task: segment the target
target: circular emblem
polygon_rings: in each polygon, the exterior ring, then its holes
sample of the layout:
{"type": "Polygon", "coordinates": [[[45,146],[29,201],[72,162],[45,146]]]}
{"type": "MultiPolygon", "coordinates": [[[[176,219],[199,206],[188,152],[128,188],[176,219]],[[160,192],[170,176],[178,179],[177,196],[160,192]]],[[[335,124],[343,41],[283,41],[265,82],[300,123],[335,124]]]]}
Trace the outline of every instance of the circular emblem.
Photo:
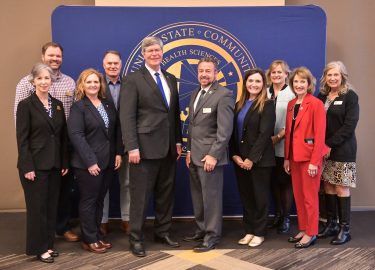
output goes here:
{"type": "MultiPolygon", "coordinates": [[[[187,123],[189,101],[191,94],[199,85],[197,77],[197,65],[199,60],[204,57],[211,57],[217,60],[218,66],[218,72],[217,79],[220,84],[233,91],[234,95],[238,99],[242,90],[242,76],[248,70],[256,66],[255,61],[245,46],[233,35],[224,29],[214,25],[203,22],[188,21],[170,24],[162,27],[149,34],[149,36],[158,36],[164,43],[163,54],[163,60],[161,63],[161,67],[177,77],[178,83],[180,106],[181,109],[185,108],[181,113],[182,129],[184,140],[186,142],[188,121],[187,123]]],[[[134,48],[126,62],[124,68],[123,75],[133,72],[137,70],[144,65],[144,59],[141,53],[141,40],[138,45],[134,48]]]]}

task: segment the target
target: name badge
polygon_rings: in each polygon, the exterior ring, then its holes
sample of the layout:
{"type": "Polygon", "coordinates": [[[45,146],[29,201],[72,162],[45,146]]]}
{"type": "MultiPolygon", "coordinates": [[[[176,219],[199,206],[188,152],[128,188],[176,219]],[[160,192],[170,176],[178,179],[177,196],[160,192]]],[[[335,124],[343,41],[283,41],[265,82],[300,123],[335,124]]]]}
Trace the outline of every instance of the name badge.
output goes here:
{"type": "Polygon", "coordinates": [[[203,112],[204,114],[209,113],[211,113],[211,108],[203,108],[203,112]]]}
{"type": "Polygon", "coordinates": [[[342,105],[343,101],[334,101],[334,105],[342,105]]]}

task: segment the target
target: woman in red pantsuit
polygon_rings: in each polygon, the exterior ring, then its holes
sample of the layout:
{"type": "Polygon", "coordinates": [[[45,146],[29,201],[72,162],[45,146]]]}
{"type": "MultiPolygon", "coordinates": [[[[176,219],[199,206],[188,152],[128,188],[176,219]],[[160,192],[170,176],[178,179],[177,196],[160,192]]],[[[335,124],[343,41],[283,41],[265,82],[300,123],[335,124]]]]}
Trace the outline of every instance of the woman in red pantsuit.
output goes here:
{"type": "Polygon", "coordinates": [[[315,88],[315,79],[309,70],[304,67],[299,67],[294,70],[290,78],[290,85],[297,97],[288,103],[286,122],[285,139],[285,155],[284,168],[286,172],[291,174],[294,195],[297,209],[299,233],[293,237],[289,237],[288,241],[294,243],[296,248],[305,248],[315,243],[318,232],[319,213],[318,200],[318,194],[322,169],[323,156],[327,153],[327,148],[325,145],[325,138],[326,118],[323,103],[312,95],[315,88]]]}

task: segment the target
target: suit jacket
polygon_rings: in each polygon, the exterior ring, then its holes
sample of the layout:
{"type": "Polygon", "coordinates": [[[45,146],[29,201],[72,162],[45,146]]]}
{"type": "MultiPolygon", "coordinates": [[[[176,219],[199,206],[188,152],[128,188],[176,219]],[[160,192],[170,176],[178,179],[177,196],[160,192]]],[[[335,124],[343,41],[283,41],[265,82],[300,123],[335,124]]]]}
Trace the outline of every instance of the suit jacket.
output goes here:
{"type": "Polygon", "coordinates": [[[294,107],[298,98],[293,99],[288,103],[285,136],[285,159],[290,160],[290,148],[291,140],[293,140],[293,153],[294,161],[300,162],[305,161],[309,161],[312,165],[317,165],[321,164],[323,156],[328,153],[328,149],[325,143],[326,117],[324,107],[322,102],[311,94],[307,94],[303,100],[296,118],[294,127],[293,138],[290,138],[294,107]]]}
{"type": "MultiPolygon", "coordinates": [[[[355,131],[359,118],[359,109],[358,96],[353,90],[349,90],[346,94],[338,96],[335,99],[328,109],[326,117],[327,121],[326,136],[326,143],[331,149],[329,160],[344,162],[355,162],[356,160],[357,145],[355,131]]],[[[327,97],[326,95],[319,94],[317,98],[321,99],[325,104],[327,97]]]]}
{"type": "Polygon", "coordinates": [[[234,101],[232,92],[215,81],[210,88],[194,112],[194,102],[199,91],[200,91],[200,87],[193,91],[189,106],[189,117],[188,140],[188,149],[191,153],[191,161],[197,166],[203,166],[203,162],[200,160],[207,154],[217,158],[217,166],[228,164],[229,160],[228,155],[228,143],[232,134],[234,110],[234,101]]]}
{"type": "Polygon", "coordinates": [[[87,97],[84,98],[74,103],[71,109],[70,115],[68,119],[68,131],[71,142],[73,145],[73,152],[71,161],[71,165],[76,168],[86,169],[95,164],[98,164],[99,168],[104,169],[114,167],[115,155],[123,155],[123,150],[121,138],[121,131],[119,126],[119,122],[116,110],[112,103],[105,99],[100,99],[107,113],[109,121],[109,127],[107,130],[103,120],[97,109],[87,97]]]}
{"type": "Polygon", "coordinates": [[[171,74],[163,70],[162,71],[170,89],[170,101],[169,108],[166,106],[164,100],[156,83],[149,71],[143,66],[139,70],[124,77],[121,88],[120,99],[120,117],[124,143],[126,151],[139,149],[141,158],[146,159],[160,159],[165,157],[169,154],[177,158],[176,144],[182,141],[181,134],[181,130],[179,100],[176,77],[171,74]]]}
{"type": "Polygon", "coordinates": [[[16,130],[18,150],[18,168],[23,174],[31,171],[40,170],[48,170],[54,168],[60,169],[69,167],[66,123],[64,110],[62,103],[58,100],[50,96],[52,103],[52,118],[50,118],[41,102],[35,92],[31,96],[21,101],[18,106],[17,113],[16,130]]]}
{"type": "Polygon", "coordinates": [[[234,120],[234,126],[232,136],[230,142],[231,155],[237,155],[243,158],[247,158],[253,162],[255,166],[264,167],[275,166],[275,155],[271,137],[273,134],[276,116],[275,115],[275,108],[273,100],[267,100],[264,107],[263,111],[260,113],[254,110],[255,102],[251,106],[245,117],[240,141],[238,141],[237,120],[239,112],[236,112],[234,120]]]}

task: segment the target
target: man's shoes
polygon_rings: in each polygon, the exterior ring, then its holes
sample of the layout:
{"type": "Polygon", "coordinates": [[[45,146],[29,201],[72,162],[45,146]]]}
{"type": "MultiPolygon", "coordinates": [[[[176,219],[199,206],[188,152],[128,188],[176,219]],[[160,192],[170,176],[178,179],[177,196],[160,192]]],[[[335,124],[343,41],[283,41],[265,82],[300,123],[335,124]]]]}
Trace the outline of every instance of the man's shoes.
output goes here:
{"type": "Polygon", "coordinates": [[[83,249],[91,252],[99,254],[104,253],[106,252],[106,248],[99,244],[100,243],[95,243],[87,244],[82,242],[81,245],[83,249]]]}
{"type": "Polygon", "coordinates": [[[198,245],[193,248],[193,251],[196,252],[200,253],[201,252],[205,252],[209,251],[213,249],[215,249],[216,245],[215,243],[211,242],[204,242],[198,245]]]}
{"type": "Polygon", "coordinates": [[[312,245],[314,245],[317,239],[318,238],[314,235],[315,236],[312,236],[310,240],[308,242],[304,243],[298,242],[295,244],[295,248],[307,248],[312,245]]]}
{"type": "Polygon", "coordinates": [[[134,255],[138,257],[145,257],[146,255],[146,254],[143,244],[140,242],[132,242],[134,243],[130,243],[130,249],[133,254],[134,255]]]}
{"type": "Polygon", "coordinates": [[[71,242],[76,242],[80,240],[80,238],[77,234],[70,230],[66,231],[63,235],[63,237],[64,237],[66,241],[71,242]]]}
{"type": "Polygon", "coordinates": [[[282,220],[282,221],[278,227],[277,232],[279,234],[285,234],[289,232],[290,230],[290,219],[286,217],[285,216],[282,220]]]}
{"type": "Polygon", "coordinates": [[[108,234],[108,223],[101,223],[99,228],[102,235],[105,236],[108,234]]]}
{"type": "Polygon", "coordinates": [[[54,262],[54,258],[50,255],[49,257],[43,258],[42,255],[37,255],[37,259],[41,261],[41,262],[48,263],[52,263],[54,262]]]}
{"type": "Polygon", "coordinates": [[[203,242],[204,236],[204,235],[197,233],[196,233],[192,236],[187,236],[183,238],[183,241],[190,242],[203,242]]]}
{"type": "Polygon", "coordinates": [[[122,219],[120,226],[121,230],[127,234],[128,236],[130,233],[130,228],[129,221],[123,221],[122,219]]]}
{"type": "Polygon", "coordinates": [[[180,247],[180,244],[177,242],[171,239],[168,235],[164,236],[159,236],[155,235],[154,238],[155,242],[163,243],[171,247],[175,248],[180,247]]]}
{"type": "Polygon", "coordinates": [[[112,248],[112,244],[104,240],[99,240],[97,243],[106,249],[110,249],[112,248]]]}

